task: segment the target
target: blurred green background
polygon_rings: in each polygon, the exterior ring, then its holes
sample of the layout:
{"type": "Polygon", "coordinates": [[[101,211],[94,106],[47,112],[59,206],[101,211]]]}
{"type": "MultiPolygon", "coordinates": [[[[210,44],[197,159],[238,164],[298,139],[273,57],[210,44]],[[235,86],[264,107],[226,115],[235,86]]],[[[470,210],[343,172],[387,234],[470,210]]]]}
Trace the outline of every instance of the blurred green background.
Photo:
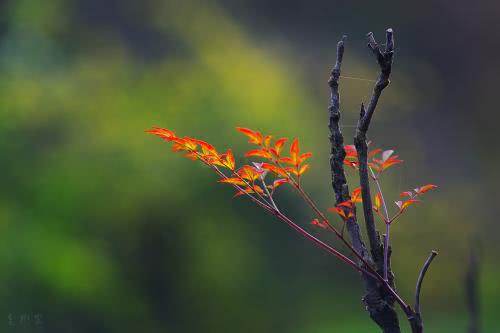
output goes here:
{"type": "MultiPolygon", "coordinates": [[[[0,3],[0,324],[2,332],[376,332],[360,301],[362,290],[358,275],[243,199],[233,199],[230,188],[215,183],[216,178],[208,169],[170,153],[169,145],[142,132],[155,124],[211,142],[222,150],[231,147],[240,155],[249,147],[234,126],[243,126],[301,139],[303,149],[314,152],[311,171],[304,180],[305,187],[324,209],[333,205],[328,164],[329,150],[327,122],[328,91],[326,83],[335,55],[335,43],[344,32],[349,35],[342,74],[367,80],[341,79],[344,135],[350,142],[361,102],[368,100],[378,68],[365,46],[364,34],[373,30],[380,41],[387,26],[395,29],[397,46],[392,85],[384,93],[369,134],[374,146],[395,149],[406,162],[384,175],[383,184],[388,200],[396,199],[398,192],[428,183],[439,184],[439,190],[427,195],[420,207],[413,207],[393,229],[393,266],[401,295],[411,300],[418,271],[432,248],[440,252],[428,275],[423,292],[423,314],[428,332],[466,332],[467,319],[462,281],[470,248],[478,247],[481,254],[481,315],[485,332],[500,332],[500,277],[497,210],[500,158],[497,144],[499,115],[497,108],[500,40],[497,2],[427,1],[420,2],[229,0],[222,1],[18,0],[0,3]]],[[[311,215],[291,191],[281,191],[278,201],[307,226],[311,215]]],[[[357,179],[351,171],[352,188],[357,179]]]]}

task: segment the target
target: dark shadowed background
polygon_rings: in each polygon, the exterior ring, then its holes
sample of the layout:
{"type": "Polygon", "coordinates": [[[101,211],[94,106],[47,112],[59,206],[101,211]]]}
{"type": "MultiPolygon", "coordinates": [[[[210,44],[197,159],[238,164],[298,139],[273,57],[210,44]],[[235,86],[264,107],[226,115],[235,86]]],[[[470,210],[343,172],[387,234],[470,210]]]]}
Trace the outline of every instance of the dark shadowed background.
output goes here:
{"type": "MultiPolygon", "coordinates": [[[[365,44],[365,34],[372,30],[380,41],[387,27],[394,28],[397,44],[392,83],[384,93],[370,130],[373,146],[395,149],[406,163],[395,167],[382,179],[387,198],[392,202],[401,191],[431,182],[440,186],[393,227],[393,262],[398,288],[405,298],[411,298],[419,268],[432,248],[440,252],[428,275],[423,292],[423,314],[428,332],[466,332],[467,318],[462,281],[470,248],[478,248],[481,255],[480,294],[484,332],[500,332],[500,287],[498,197],[500,158],[498,151],[498,101],[500,6],[497,1],[312,1],[226,0],[222,1],[99,0],[1,1],[0,18],[0,320],[1,332],[285,332],[297,333],[376,332],[361,303],[362,288],[358,275],[243,199],[232,199],[232,190],[215,182],[216,178],[209,170],[170,153],[168,145],[142,132],[155,124],[214,143],[222,150],[232,147],[240,156],[249,147],[234,126],[250,127],[281,136],[299,136],[304,150],[315,153],[303,184],[323,209],[334,205],[328,164],[329,150],[327,119],[328,91],[326,83],[335,55],[335,44],[343,33],[348,35],[343,73],[341,87],[344,136],[351,142],[360,104],[368,100],[378,69],[365,44]]],[[[307,226],[311,215],[291,191],[282,191],[277,200],[307,226]]]]}

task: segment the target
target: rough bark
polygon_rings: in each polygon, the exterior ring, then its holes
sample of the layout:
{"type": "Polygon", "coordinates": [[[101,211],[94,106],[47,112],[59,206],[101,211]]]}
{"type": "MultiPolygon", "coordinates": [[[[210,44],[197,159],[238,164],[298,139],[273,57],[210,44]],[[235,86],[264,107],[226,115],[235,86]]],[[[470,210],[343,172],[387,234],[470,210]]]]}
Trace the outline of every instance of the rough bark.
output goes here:
{"type": "MultiPolygon", "coordinates": [[[[365,220],[366,229],[370,246],[370,253],[378,271],[383,274],[384,266],[383,246],[375,226],[374,215],[373,216],[368,166],[367,161],[368,149],[366,136],[370,123],[383,89],[389,84],[389,78],[391,73],[394,47],[394,41],[392,28],[386,31],[386,47],[384,51],[381,50],[372,33],[368,33],[368,46],[375,55],[380,68],[380,73],[373,89],[373,92],[368,106],[365,111],[364,105],[361,106],[360,118],[356,130],[354,141],[358,156],[359,175],[363,202],[363,213],[365,220]]],[[[382,327],[385,333],[387,327],[392,332],[400,331],[398,317],[394,307],[395,299],[386,290],[382,285],[378,285],[377,291],[372,294],[372,298],[367,300],[372,302],[370,314],[372,318],[382,327]]],[[[389,267],[388,271],[389,281],[390,285],[394,288],[394,281],[393,274],[389,267]]]]}
{"type": "MultiPolygon", "coordinates": [[[[337,58],[328,83],[331,90],[331,103],[329,107],[329,122],[331,149],[330,161],[332,184],[337,204],[349,200],[350,196],[344,169],[344,161],[345,155],[343,135],[339,126],[340,114],[339,80],[344,50],[345,35],[337,46],[337,58]]],[[[363,301],[372,320],[386,333],[400,333],[398,316],[394,308],[394,299],[380,283],[365,273],[362,277],[366,292],[363,301]]],[[[347,221],[347,229],[354,249],[369,263],[374,263],[379,273],[383,273],[383,249],[378,235],[375,230],[372,213],[369,233],[369,240],[372,251],[370,256],[363,241],[357,221],[356,214],[347,221]]],[[[380,89],[376,98],[373,103],[373,111],[383,86],[377,84],[375,89],[380,89]]],[[[383,70],[383,82],[387,81],[391,70],[389,65],[389,71],[383,70]]],[[[394,288],[393,277],[391,272],[389,282],[394,288]]],[[[390,50],[392,64],[392,46],[390,50]]],[[[391,45],[393,45],[391,29],[391,45]]],[[[371,202],[369,208],[371,214],[371,202]]],[[[367,210],[364,208],[365,216],[367,210]]]]}

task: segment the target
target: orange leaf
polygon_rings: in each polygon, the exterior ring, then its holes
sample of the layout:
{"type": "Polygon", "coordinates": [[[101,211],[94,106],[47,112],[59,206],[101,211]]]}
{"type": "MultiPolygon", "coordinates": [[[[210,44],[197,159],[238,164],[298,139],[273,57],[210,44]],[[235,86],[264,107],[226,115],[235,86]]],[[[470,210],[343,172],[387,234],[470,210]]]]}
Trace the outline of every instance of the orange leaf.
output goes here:
{"type": "Polygon", "coordinates": [[[274,148],[276,153],[274,154],[277,156],[279,156],[282,150],[285,143],[288,139],[286,138],[279,138],[281,139],[277,139],[274,144],[274,148]]]}
{"type": "Polygon", "coordinates": [[[192,160],[197,160],[199,157],[197,152],[189,152],[185,154],[185,158],[186,157],[192,160]]]}
{"type": "Polygon", "coordinates": [[[346,165],[354,169],[358,168],[357,167],[357,163],[358,165],[357,161],[352,161],[345,159],[344,161],[344,165],[346,165]]]}
{"type": "MultiPolygon", "coordinates": [[[[197,149],[197,144],[195,140],[189,137],[184,137],[183,139],[186,150],[193,150],[193,151],[197,149]]],[[[174,138],[173,140],[175,140],[174,138]]]]}
{"type": "Polygon", "coordinates": [[[268,135],[264,137],[263,142],[263,143],[265,147],[269,147],[272,137],[271,135],[268,135]]]}
{"type": "Polygon", "coordinates": [[[301,166],[300,171],[299,169],[298,174],[299,176],[306,172],[309,169],[310,165],[308,164],[303,164],[305,165],[301,166]]]}
{"type": "Polygon", "coordinates": [[[328,208],[329,211],[336,213],[339,215],[345,220],[347,219],[347,217],[343,209],[339,207],[335,207],[331,208],[328,208]]]}
{"type": "Polygon", "coordinates": [[[280,176],[282,176],[288,178],[289,176],[285,169],[284,169],[268,163],[262,163],[261,167],[262,169],[270,171],[280,176]]]}
{"type": "Polygon", "coordinates": [[[339,207],[343,207],[352,208],[353,204],[354,203],[350,200],[343,202],[338,204],[337,206],[339,207]]]}
{"type": "Polygon", "coordinates": [[[228,167],[223,162],[223,158],[225,158],[227,154],[222,154],[224,155],[219,156],[215,154],[204,154],[206,155],[202,155],[202,157],[206,163],[213,165],[217,165],[225,167],[228,167]]]}
{"type": "Polygon", "coordinates": [[[369,159],[376,155],[382,151],[381,149],[376,149],[374,150],[369,153],[368,154],[367,158],[369,159]]]}
{"type": "Polygon", "coordinates": [[[263,189],[259,186],[257,185],[253,185],[253,187],[252,187],[254,191],[254,192],[262,194],[264,193],[263,189]]]}
{"type": "Polygon", "coordinates": [[[284,168],[288,173],[293,174],[297,176],[298,175],[298,171],[297,168],[293,167],[287,167],[285,168],[284,168]]]}
{"type": "Polygon", "coordinates": [[[270,152],[264,149],[257,149],[248,152],[244,155],[247,157],[252,157],[250,156],[260,157],[268,159],[272,159],[272,156],[270,152]]]}
{"type": "Polygon", "coordinates": [[[250,181],[254,181],[258,179],[259,178],[261,173],[259,173],[254,167],[247,165],[243,165],[237,172],[237,174],[242,178],[250,181]]]}
{"type": "Polygon", "coordinates": [[[217,154],[217,152],[214,146],[204,141],[195,139],[191,139],[192,141],[193,142],[201,146],[202,150],[204,154],[217,154]]]}
{"type": "Polygon", "coordinates": [[[361,203],[362,201],[362,199],[360,195],[361,193],[361,187],[357,187],[359,188],[354,189],[351,196],[351,202],[354,203],[361,203]]]}
{"type": "Polygon", "coordinates": [[[253,131],[253,130],[247,128],[237,127],[236,129],[248,137],[249,137],[249,141],[247,142],[255,144],[260,145],[263,143],[263,138],[261,133],[257,131],[253,131]]]}
{"type": "Polygon", "coordinates": [[[295,165],[295,161],[291,160],[293,159],[288,157],[282,157],[284,158],[280,158],[279,161],[279,162],[295,165]]]}
{"type": "Polygon", "coordinates": [[[413,196],[413,192],[409,191],[404,191],[406,192],[402,192],[401,191],[400,196],[404,197],[405,196],[412,198],[413,196]]]}
{"type": "Polygon", "coordinates": [[[246,188],[242,191],[237,192],[233,197],[238,197],[245,194],[258,193],[263,194],[264,191],[258,186],[256,185],[252,187],[254,188],[246,188]]]}
{"type": "Polygon", "coordinates": [[[295,138],[292,143],[290,149],[290,154],[293,164],[298,165],[300,148],[299,147],[299,142],[297,138],[295,138]]]}
{"type": "Polygon", "coordinates": [[[396,157],[392,157],[382,163],[382,170],[386,170],[388,168],[393,165],[398,164],[403,162],[404,161],[396,158],[396,157]]]}
{"type": "Polygon", "coordinates": [[[228,149],[226,156],[226,160],[224,164],[231,170],[234,170],[235,168],[235,161],[234,156],[231,149],[228,149]]]}
{"type": "Polygon", "coordinates": [[[227,183],[237,185],[246,185],[245,182],[240,179],[241,178],[227,178],[219,180],[217,181],[223,183],[227,183]]]}
{"type": "Polygon", "coordinates": [[[278,179],[274,181],[273,184],[272,188],[275,189],[279,186],[283,184],[288,183],[288,179],[278,179]]]}
{"type": "Polygon", "coordinates": [[[188,137],[183,137],[185,138],[172,138],[171,141],[174,141],[174,145],[172,146],[172,150],[177,152],[178,151],[192,151],[196,150],[197,146],[197,145],[192,139],[188,137]]]}
{"type": "Polygon", "coordinates": [[[241,191],[238,191],[233,197],[235,198],[245,194],[255,193],[254,192],[251,188],[247,188],[241,191]]]}
{"type": "Polygon", "coordinates": [[[408,200],[402,203],[402,206],[401,204],[400,210],[403,211],[411,205],[415,203],[417,203],[420,201],[411,199],[409,200],[408,200]]]}
{"type": "Polygon", "coordinates": [[[416,191],[418,194],[422,194],[427,192],[432,189],[437,188],[437,186],[432,184],[428,184],[416,189],[416,191]]]}
{"type": "Polygon", "coordinates": [[[298,161],[298,165],[299,164],[303,163],[306,159],[311,157],[312,155],[311,151],[306,153],[302,154],[299,159],[298,161]]]}
{"type": "Polygon", "coordinates": [[[375,197],[374,202],[374,203],[377,210],[377,212],[380,208],[381,204],[381,195],[379,191],[375,197]]]}
{"type": "Polygon", "coordinates": [[[154,135],[160,136],[162,138],[168,141],[170,141],[176,137],[175,133],[167,129],[158,127],[154,127],[154,128],[150,130],[146,130],[145,132],[150,133],[154,135]]]}
{"type": "Polygon", "coordinates": [[[346,153],[346,157],[356,157],[357,159],[357,153],[356,149],[354,145],[346,145],[345,144],[344,149],[346,153]]]}

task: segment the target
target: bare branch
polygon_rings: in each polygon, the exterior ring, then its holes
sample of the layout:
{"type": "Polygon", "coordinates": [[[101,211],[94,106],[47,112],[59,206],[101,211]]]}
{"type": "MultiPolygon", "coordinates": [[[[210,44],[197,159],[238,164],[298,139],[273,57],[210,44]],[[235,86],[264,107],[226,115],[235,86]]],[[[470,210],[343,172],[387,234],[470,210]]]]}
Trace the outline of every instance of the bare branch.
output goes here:
{"type": "Polygon", "coordinates": [[[385,51],[381,51],[372,33],[367,34],[368,42],[368,46],[375,55],[380,68],[380,73],[374,87],[370,101],[366,109],[363,104],[361,105],[360,118],[358,122],[354,141],[358,155],[360,183],[362,189],[363,209],[365,221],[371,252],[374,260],[378,267],[383,270],[383,248],[380,241],[380,238],[376,230],[372,208],[372,204],[369,179],[367,160],[368,149],[366,140],[366,136],[371,120],[376,108],[378,101],[383,90],[389,83],[389,79],[392,67],[394,44],[393,30],[389,28],[386,32],[386,47],[385,51]]]}
{"type": "Polygon", "coordinates": [[[420,272],[417,282],[416,286],[415,303],[415,312],[419,317],[421,316],[420,305],[420,301],[421,289],[424,278],[427,271],[433,260],[438,254],[438,252],[432,249],[431,253],[425,262],[420,272]]]}
{"type": "MultiPolygon", "coordinates": [[[[340,113],[339,81],[344,50],[345,36],[337,43],[337,54],[335,66],[333,67],[328,83],[331,90],[331,99],[329,109],[329,122],[331,149],[330,164],[332,179],[332,186],[334,191],[337,204],[346,201],[350,199],[349,189],[345,175],[344,166],[345,153],[344,146],[344,139],[339,124],[341,114],[340,113]]],[[[395,298],[387,292],[384,286],[366,274],[362,274],[363,280],[367,294],[362,298],[371,317],[385,332],[397,333],[400,332],[398,317],[393,307],[395,298]]],[[[349,219],[346,224],[353,247],[366,261],[372,263],[372,258],[367,250],[362,238],[359,226],[357,222],[356,213],[355,211],[354,216],[349,219]]],[[[394,284],[390,284],[391,289],[394,284]]]]}
{"type": "MultiPolygon", "coordinates": [[[[335,195],[337,205],[350,199],[349,189],[345,175],[344,164],[345,155],[344,144],[344,139],[339,124],[341,115],[340,110],[339,81],[341,72],[341,68],[344,52],[344,44],[347,37],[344,35],[337,45],[337,49],[336,62],[332,70],[328,83],[331,90],[331,99],[329,109],[329,123],[331,148],[330,161],[330,165],[332,180],[332,185],[335,195]]],[[[360,230],[355,214],[346,224],[353,247],[364,259],[371,260],[361,236],[360,230]]]]}
{"type": "Polygon", "coordinates": [[[435,256],[437,256],[437,252],[433,250],[424,264],[421,270],[418,278],[416,287],[415,304],[415,311],[411,310],[411,314],[407,316],[413,333],[423,333],[423,323],[420,310],[420,296],[422,283],[424,279],[426,273],[435,256]]]}

